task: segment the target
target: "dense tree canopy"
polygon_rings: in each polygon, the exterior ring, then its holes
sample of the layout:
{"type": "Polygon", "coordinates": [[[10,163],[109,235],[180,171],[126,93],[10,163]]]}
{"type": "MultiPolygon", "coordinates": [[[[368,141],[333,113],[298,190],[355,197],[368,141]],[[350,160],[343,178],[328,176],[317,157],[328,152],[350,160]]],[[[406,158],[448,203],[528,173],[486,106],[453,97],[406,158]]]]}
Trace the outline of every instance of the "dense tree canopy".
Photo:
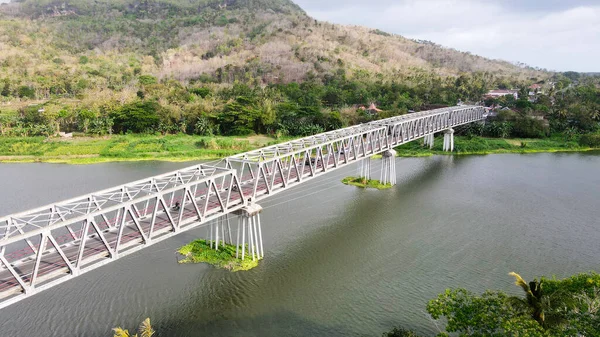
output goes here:
{"type": "MultiPolygon", "coordinates": [[[[439,326],[445,326],[445,331],[438,334],[438,337],[452,336],[471,337],[559,337],[600,336],[600,275],[595,272],[574,275],[562,280],[543,278],[528,283],[515,273],[510,273],[516,278],[516,283],[524,292],[524,296],[510,296],[500,291],[487,291],[479,296],[465,289],[449,289],[428,303],[427,311],[434,320],[440,320],[439,326]]],[[[399,328],[395,328],[382,336],[417,337],[417,333],[399,328]]]]}

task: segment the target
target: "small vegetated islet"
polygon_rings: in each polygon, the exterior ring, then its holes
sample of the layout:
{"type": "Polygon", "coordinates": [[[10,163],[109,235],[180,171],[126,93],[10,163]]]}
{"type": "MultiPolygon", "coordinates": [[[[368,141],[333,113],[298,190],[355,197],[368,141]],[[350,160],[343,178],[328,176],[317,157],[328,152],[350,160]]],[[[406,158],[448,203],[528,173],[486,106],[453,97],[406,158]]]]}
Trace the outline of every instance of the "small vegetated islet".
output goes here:
{"type": "Polygon", "coordinates": [[[342,180],[343,184],[355,186],[363,188],[373,188],[381,190],[386,189],[392,188],[394,186],[391,184],[383,184],[381,181],[373,179],[368,179],[360,177],[347,177],[342,180]]]}
{"type": "Polygon", "coordinates": [[[234,245],[226,244],[223,242],[219,242],[219,248],[215,250],[214,245],[211,249],[211,242],[206,240],[197,240],[180,248],[177,252],[186,257],[178,262],[181,263],[208,263],[218,268],[230,270],[232,272],[249,270],[258,266],[259,259],[254,259],[249,255],[247,245],[245,259],[241,260],[242,246],[237,247],[234,245]],[[235,257],[239,247],[239,258],[235,257]]]}

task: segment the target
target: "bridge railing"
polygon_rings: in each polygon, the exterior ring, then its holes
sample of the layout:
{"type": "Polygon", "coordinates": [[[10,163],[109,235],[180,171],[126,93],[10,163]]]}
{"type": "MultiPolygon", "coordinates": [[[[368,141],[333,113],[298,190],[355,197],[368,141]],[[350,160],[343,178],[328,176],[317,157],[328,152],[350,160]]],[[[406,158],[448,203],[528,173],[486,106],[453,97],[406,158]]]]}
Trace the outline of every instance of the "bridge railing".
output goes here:
{"type": "Polygon", "coordinates": [[[371,124],[388,127],[389,146],[394,147],[413,140],[424,137],[426,135],[433,133],[441,132],[450,128],[485,119],[485,108],[477,106],[464,106],[438,109],[420,113],[404,115],[371,122],[371,124]]]}
{"type": "Polygon", "coordinates": [[[439,132],[463,124],[483,119],[484,108],[473,106],[461,106],[433,110],[394,117],[317,135],[233,156],[226,159],[227,168],[235,169],[243,185],[253,187],[245,190],[245,196],[255,202],[304,181],[341,167],[435,132],[439,132]]]}
{"type": "Polygon", "coordinates": [[[362,128],[352,128],[351,132],[330,134],[323,138],[323,143],[301,141],[291,145],[285,144],[278,148],[274,146],[270,152],[256,152],[227,158],[227,167],[236,170],[243,186],[249,186],[253,188],[247,190],[245,196],[253,201],[257,201],[300,183],[336,169],[366,158],[388,149],[386,127],[370,125],[362,128]]]}
{"type": "Polygon", "coordinates": [[[247,203],[234,170],[200,165],[124,185],[37,209],[33,211],[16,214],[0,219],[0,267],[13,277],[0,283],[0,298],[10,298],[0,303],[2,307],[23,297],[44,289],[143,248],[177,233],[243,208],[247,203]]]}

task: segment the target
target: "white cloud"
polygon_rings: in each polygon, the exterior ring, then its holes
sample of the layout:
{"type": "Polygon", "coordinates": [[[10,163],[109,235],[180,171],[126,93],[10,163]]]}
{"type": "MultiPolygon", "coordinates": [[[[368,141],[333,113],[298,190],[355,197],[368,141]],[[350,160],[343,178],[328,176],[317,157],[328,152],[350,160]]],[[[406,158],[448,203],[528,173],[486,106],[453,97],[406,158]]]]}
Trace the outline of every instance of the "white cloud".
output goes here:
{"type": "Polygon", "coordinates": [[[553,70],[600,71],[600,5],[585,4],[575,7],[538,11],[531,8],[515,9],[490,0],[412,0],[388,2],[383,0],[374,0],[369,2],[345,1],[346,6],[328,6],[320,11],[317,4],[310,5],[310,0],[303,0],[308,1],[306,11],[317,19],[338,23],[363,25],[403,35],[410,38],[425,39],[450,47],[492,58],[499,58],[514,62],[523,62],[528,64],[553,70]]]}

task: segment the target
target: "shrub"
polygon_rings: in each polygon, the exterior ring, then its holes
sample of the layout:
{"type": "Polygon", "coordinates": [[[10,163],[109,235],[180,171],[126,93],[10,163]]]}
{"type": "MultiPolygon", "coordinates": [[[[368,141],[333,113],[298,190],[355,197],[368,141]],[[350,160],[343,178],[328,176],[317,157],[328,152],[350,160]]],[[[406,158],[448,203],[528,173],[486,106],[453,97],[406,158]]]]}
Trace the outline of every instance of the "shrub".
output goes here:
{"type": "Polygon", "coordinates": [[[374,29],[376,30],[371,31],[371,33],[378,35],[386,36],[387,37],[391,36],[392,35],[388,33],[380,30],[378,29],[374,29]]]}
{"type": "Polygon", "coordinates": [[[582,146],[588,146],[586,147],[596,148],[600,147],[600,134],[585,134],[587,135],[582,135],[579,140],[579,144],[582,146]]]}
{"type": "Polygon", "coordinates": [[[194,126],[194,133],[198,135],[205,136],[213,136],[217,128],[214,125],[208,118],[204,117],[200,117],[194,126]]]}
{"type": "Polygon", "coordinates": [[[525,138],[541,138],[547,135],[548,131],[543,122],[532,118],[520,118],[515,121],[513,125],[513,131],[512,129],[513,136],[525,138]]]}
{"type": "Polygon", "coordinates": [[[114,123],[115,131],[125,133],[130,131],[137,133],[148,132],[154,130],[158,127],[159,121],[158,113],[161,108],[157,102],[149,101],[141,101],[125,105],[120,109],[112,113],[110,117],[111,117],[114,123]]]}
{"type": "Polygon", "coordinates": [[[199,87],[195,88],[190,88],[189,91],[190,93],[200,97],[204,98],[210,94],[211,92],[209,88],[203,87],[199,87]]]}
{"type": "Polygon", "coordinates": [[[27,98],[34,99],[35,97],[35,91],[32,87],[26,86],[20,86],[17,91],[19,97],[23,98],[27,98]]]}
{"type": "Polygon", "coordinates": [[[140,84],[145,85],[157,84],[158,82],[156,77],[149,75],[141,75],[140,77],[139,75],[139,80],[140,84]]]}
{"type": "Polygon", "coordinates": [[[226,26],[229,22],[229,21],[225,15],[222,15],[216,19],[215,24],[218,26],[226,26]]]}

